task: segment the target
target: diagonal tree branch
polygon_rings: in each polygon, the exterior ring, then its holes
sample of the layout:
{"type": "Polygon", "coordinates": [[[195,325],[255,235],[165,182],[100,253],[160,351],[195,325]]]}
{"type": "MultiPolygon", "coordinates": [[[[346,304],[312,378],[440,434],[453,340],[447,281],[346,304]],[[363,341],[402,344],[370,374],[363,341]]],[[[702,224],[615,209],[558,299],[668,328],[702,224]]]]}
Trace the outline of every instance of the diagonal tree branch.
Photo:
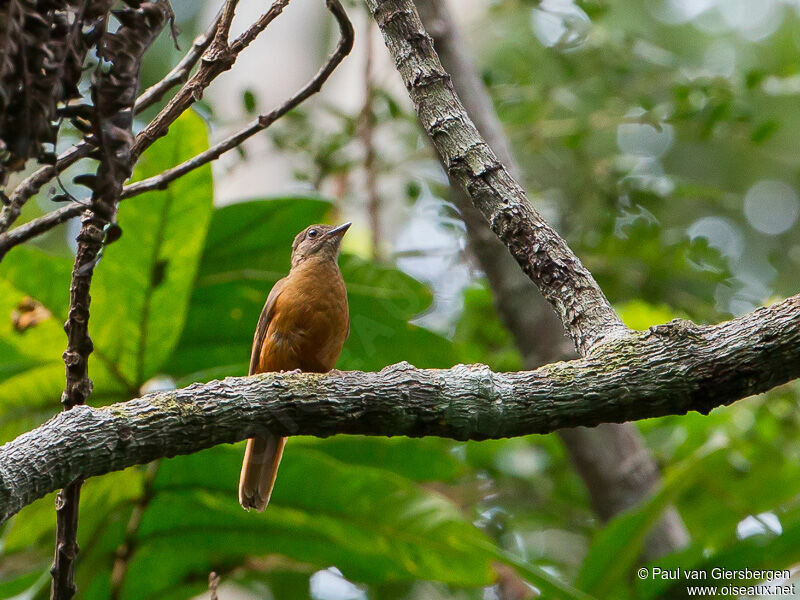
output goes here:
{"type": "MultiPolygon", "coordinates": [[[[533,369],[542,364],[572,357],[560,323],[538,295],[532,282],[524,275],[503,244],[489,229],[468,196],[454,186],[452,197],[465,223],[469,247],[489,281],[499,316],[512,334],[526,369],[533,369]]],[[[602,520],[606,520],[640,502],[652,493],[660,478],[657,464],[638,430],[632,423],[604,424],[592,429],[582,428],[562,429],[558,433],[587,488],[595,510],[602,520]]],[[[469,114],[500,160],[514,176],[519,176],[519,169],[513,159],[509,142],[467,48],[467,44],[454,22],[444,0],[414,0],[423,24],[432,37],[441,62],[453,78],[453,83],[469,114]]],[[[645,545],[645,559],[653,559],[685,547],[689,540],[688,532],[676,510],[671,507],[654,527],[645,545]]]]}
{"type": "Polygon", "coordinates": [[[434,50],[432,41],[419,20],[412,0],[367,0],[367,4],[383,34],[387,46],[403,79],[421,123],[435,146],[450,178],[467,192],[494,232],[503,242],[525,272],[556,311],[565,329],[581,353],[586,354],[599,343],[628,335],[626,329],[592,276],[563,240],[528,202],[524,191],[499,161],[468,116],[434,50]]]}
{"type": "Polygon", "coordinates": [[[195,38],[191,47],[181,60],[159,81],[148,88],[137,98],[134,108],[136,114],[140,113],[162,99],[165,93],[177,85],[187,82],[190,73],[212,41],[222,16],[221,9],[205,31],[195,38]]]}
{"type": "Polygon", "coordinates": [[[203,92],[215,78],[232,67],[241,52],[248,44],[235,44],[245,36],[252,35],[253,39],[280,15],[290,0],[275,0],[263,16],[233,43],[237,46],[230,45],[228,40],[230,28],[238,0],[227,0],[213,39],[207,49],[203,54],[197,70],[160,112],[137,136],[132,152],[135,161],[155,140],[166,135],[171,124],[196,101],[202,98],[203,92]]]}
{"type": "Polygon", "coordinates": [[[82,406],[61,413],[38,428],[0,447],[0,523],[34,500],[75,479],[95,476],[165,457],[196,452],[215,445],[266,434],[327,436],[337,433],[378,435],[441,436],[462,440],[496,438],[551,432],[564,427],[633,420],[696,411],[703,413],[800,377],[800,295],[715,326],[698,326],[686,321],[675,321],[605,344],[589,357],[519,373],[493,373],[483,365],[458,366],[447,370],[419,370],[404,362],[376,373],[334,372],[327,374],[265,374],[244,378],[232,378],[151,395],[101,408],[82,406]]]}
{"type": "MultiPolygon", "coordinates": [[[[103,154],[93,184],[92,208],[83,215],[70,289],[70,307],[65,327],[69,344],[63,356],[66,368],[66,387],[61,399],[65,412],[84,404],[92,389],[88,368],[88,360],[93,348],[88,329],[90,301],[90,289],[93,273],[102,249],[107,226],[114,222],[123,182],[131,175],[131,151],[134,139],[132,131],[133,115],[142,57],[172,14],[168,2],[143,2],[137,9],[125,7],[115,13],[123,25],[114,33],[106,32],[98,47],[98,56],[110,65],[108,72],[97,69],[92,86],[92,99],[95,108],[93,130],[103,154]]],[[[78,551],[77,539],[78,511],[82,478],[76,477],[68,482],[58,496],[56,504],[57,517],[55,557],[52,572],[51,599],[56,600],[70,600],[76,591],[73,579],[74,564],[78,551]]]]}

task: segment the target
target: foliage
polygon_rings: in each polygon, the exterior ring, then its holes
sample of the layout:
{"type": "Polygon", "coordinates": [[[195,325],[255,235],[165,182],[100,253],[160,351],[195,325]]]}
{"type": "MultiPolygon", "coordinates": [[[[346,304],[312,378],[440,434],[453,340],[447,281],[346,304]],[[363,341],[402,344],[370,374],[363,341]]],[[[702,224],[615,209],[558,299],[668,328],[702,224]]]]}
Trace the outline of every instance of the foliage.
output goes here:
{"type": "MultiPolygon", "coordinates": [[[[505,562],[548,596],[579,596],[562,582],[600,598],[672,599],[685,593],[684,581],[638,579],[639,553],[652,527],[668,504],[675,504],[693,537],[689,548],[645,567],[787,569],[800,562],[800,438],[797,383],[713,412],[649,420],[638,425],[663,472],[663,483],[650,499],[604,524],[594,516],[585,490],[555,435],[462,444],[440,439],[292,438],[269,511],[262,515],[243,513],[235,502],[240,446],[219,448],[87,481],[81,508],[79,587],[84,598],[107,597],[115,585],[121,598],[185,598],[205,590],[209,570],[260,597],[327,599],[310,584],[320,573],[352,581],[355,598],[493,598],[491,562],[505,562]],[[123,578],[112,584],[114,564],[127,553],[123,578]]],[[[783,2],[758,3],[749,19],[713,0],[692,18],[681,18],[682,2],[506,0],[492,3],[488,16],[466,34],[536,201],[598,279],[628,325],[639,330],[678,317],[713,322],[796,291],[800,267],[800,227],[789,210],[777,224],[769,220],[800,188],[796,147],[800,17],[783,2]]],[[[246,373],[253,327],[268,289],[287,271],[291,238],[308,223],[331,219],[331,201],[318,195],[257,199],[214,209],[210,170],[200,170],[168,188],[121,204],[122,238],[106,250],[93,287],[93,403],[118,401],[151,389],[246,373]]],[[[421,326],[415,317],[441,307],[429,288],[392,265],[347,252],[340,259],[350,298],[353,328],[338,368],[373,370],[403,359],[423,368],[481,361],[498,370],[518,370],[522,360],[495,313],[488,285],[476,276],[447,310],[452,340],[421,326]]],[[[41,249],[16,247],[0,267],[0,317],[0,363],[0,441],[32,428],[57,410],[63,383],[63,335],[70,264],[68,250],[51,239],[41,249]]],[[[425,203],[436,203],[436,225],[454,240],[464,234],[453,223],[442,178],[401,97],[378,87],[374,107],[380,183],[403,200],[390,219],[409,219],[425,203]]],[[[293,113],[270,134],[277,147],[294,158],[297,180],[317,190],[355,178],[362,166],[358,139],[359,115],[320,105],[293,113]]],[[[24,509],[0,536],[0,598],[33,590],[31,597],[45,597],[54,526],[51,496],[24,509]]],[[[194,153],[206,145],[204,125],[189,115],[147,152],[135,177],[145,177],[194,153]]],[[[360,211],[357,193],[345,185],[341,206],[360,211]]],[[[249,111],[258,100],[252,91],[242,99],[249,111]]]]}

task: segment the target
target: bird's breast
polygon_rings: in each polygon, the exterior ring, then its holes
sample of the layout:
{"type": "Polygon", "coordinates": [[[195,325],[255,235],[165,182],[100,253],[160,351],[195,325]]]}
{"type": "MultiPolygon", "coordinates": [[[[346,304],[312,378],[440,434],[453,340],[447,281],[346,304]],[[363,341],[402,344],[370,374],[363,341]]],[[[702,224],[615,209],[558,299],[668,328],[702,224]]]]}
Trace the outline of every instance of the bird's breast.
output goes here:
{"type": "Polygon", "coordinates": [[[300,369],[304,371],[325,372],[334,368],[349,330],[349,319],[346,290],[338,266],[334,263],[330,265],[310,265],[292,270],[287,279],[286,285],[276,301],[275,312],[269,326],[260,361],[265,370],[283,370],[300,369]]]}

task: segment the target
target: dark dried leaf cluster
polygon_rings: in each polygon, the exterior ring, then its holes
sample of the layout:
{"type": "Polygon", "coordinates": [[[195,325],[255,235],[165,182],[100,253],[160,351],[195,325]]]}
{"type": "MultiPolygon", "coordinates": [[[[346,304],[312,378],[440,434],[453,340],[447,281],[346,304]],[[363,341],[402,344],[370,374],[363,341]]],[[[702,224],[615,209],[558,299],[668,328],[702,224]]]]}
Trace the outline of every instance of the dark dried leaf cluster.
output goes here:
{"type": "Polygon", "coordinates": [[[0,185],[4,185],[10,172],[20,170],[28,158],[35,158],[42,162],[53,161],[52,152],[58,130],[58,107],[80,96],[78,88],[88,50],[96,43],[104,30],[103,22],[114,0],[0,0],[0,185]]]}

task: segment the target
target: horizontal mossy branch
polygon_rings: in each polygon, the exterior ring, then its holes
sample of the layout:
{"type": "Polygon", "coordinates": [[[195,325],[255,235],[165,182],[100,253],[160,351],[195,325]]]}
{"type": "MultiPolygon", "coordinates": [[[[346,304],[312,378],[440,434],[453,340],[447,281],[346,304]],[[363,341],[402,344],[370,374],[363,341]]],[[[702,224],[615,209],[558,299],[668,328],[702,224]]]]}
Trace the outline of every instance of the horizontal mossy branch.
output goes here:
{"type": "Polygon", "coordinates": [[[265,374],[244,378],[232,378],[154,394],[101,408],[80,406],[56,416],[42,426],[0,447],[0,523],[34,500],[74,480],[99,475],[165,457],[192,453],[222,443],[231,443],[263,434],[327,436],[340,433],[386,436],[440,436],[461,440],[499,438],[551,432],[564,427],[587,426],[697,411],[702,413],[800,377],[800,295],[717,326],[699,326],[679,320],[599,346],[589,357],[549,365],[534,371],[495,374],[485,365],[459,365],[447,370],[417,369],[404,362],[376,372],[333,372],[329,374],[265,374]]]}

